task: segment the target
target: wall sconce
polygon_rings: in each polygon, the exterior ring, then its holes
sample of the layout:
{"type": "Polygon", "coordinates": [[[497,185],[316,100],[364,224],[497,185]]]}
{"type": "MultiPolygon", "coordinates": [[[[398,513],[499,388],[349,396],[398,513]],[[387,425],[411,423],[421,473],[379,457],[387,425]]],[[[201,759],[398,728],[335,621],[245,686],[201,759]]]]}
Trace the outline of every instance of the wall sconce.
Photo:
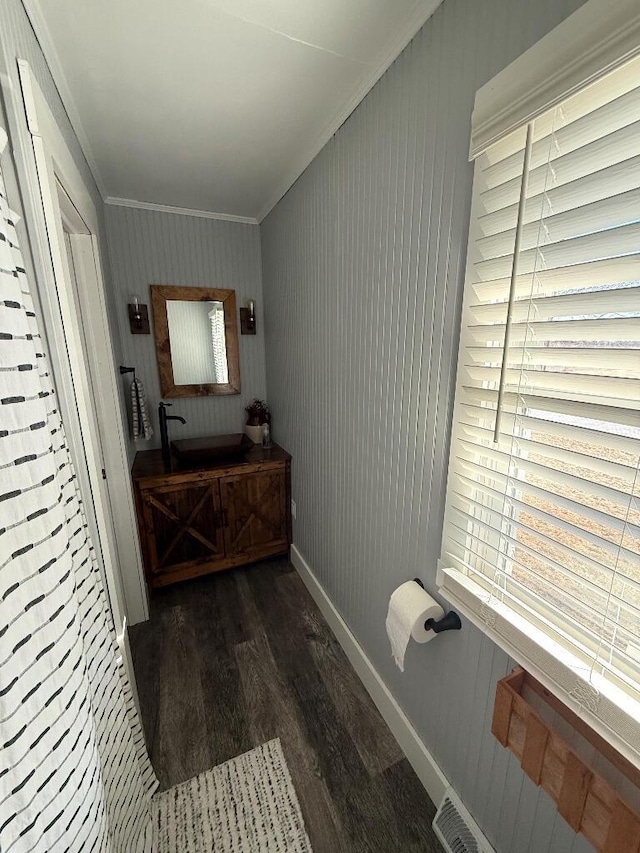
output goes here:
{"type": "Polygon", "coordinates": [[[241,335],[256,335],[255,299],[248,299],[246,307],[240,307],[241,335]]]}
{"type": "Polygon", "coordinates": [[[138,295],[132,295],[131,299],[132,301],[128,306],[128,312],[130,323],[130,330],[132,334],[150,334],[150,328],[147,305],[141,304],[138,295]]]}

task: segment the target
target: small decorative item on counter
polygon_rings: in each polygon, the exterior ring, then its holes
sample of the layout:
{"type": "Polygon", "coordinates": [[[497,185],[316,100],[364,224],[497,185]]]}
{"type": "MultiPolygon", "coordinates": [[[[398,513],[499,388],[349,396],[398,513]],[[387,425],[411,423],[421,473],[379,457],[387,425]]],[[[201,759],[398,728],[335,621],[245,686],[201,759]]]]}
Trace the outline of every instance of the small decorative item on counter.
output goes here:
{"type": "Polygon", "coordinates": [[[272,447],[272,443],[270,426],[269,422],[265,422],[262,426],[262,447],[265,449],[269,449],[272,447]]]}
{"type": "Polygon", "coordinates": [[[270,414],[267,405],[263,400],[255,399],[244,408],[247,413],[247,419],[245,429],[246,433],[255,444],[263,444],[263,424],[270,424],[270,414]]]}

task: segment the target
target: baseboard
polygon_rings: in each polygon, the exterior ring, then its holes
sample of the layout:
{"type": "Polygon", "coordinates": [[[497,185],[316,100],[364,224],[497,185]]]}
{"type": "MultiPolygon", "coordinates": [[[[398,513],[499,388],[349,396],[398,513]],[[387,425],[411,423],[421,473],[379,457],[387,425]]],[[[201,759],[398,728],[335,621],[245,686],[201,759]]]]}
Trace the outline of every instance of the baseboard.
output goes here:
{"type": "Polygon", "coordinates": [[[445,776],[406,715],[393,696],[368,657],[296,546],[291,546],[291,560],[339,642],[375,704],[433,802],[439,804],[449,783],[445,776]]]}

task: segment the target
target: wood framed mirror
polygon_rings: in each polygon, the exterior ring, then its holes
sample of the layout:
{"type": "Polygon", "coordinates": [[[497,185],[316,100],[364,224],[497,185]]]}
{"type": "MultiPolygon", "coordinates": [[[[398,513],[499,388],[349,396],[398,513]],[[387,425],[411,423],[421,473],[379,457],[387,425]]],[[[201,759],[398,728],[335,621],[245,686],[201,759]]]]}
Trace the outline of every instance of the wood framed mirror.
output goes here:
{"type": "Polygon", "coordinates": [[[162,397],[179,397],[239,394],[241,389],[239,361],[235,290],[166,285],[150,285],[156,349],[162,397]]]}

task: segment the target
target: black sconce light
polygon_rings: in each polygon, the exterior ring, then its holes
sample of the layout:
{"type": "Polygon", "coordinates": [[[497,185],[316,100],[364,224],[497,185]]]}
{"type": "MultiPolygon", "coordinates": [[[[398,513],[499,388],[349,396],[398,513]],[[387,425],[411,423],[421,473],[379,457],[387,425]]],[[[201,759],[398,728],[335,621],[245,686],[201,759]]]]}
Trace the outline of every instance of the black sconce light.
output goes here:
{"type": "Polygon", "coordinates": [[[132,334],[150,334],[150,329],[147,305],[141,304],[138,295],[133,294],[131,298],[132,302],[128,306],[128,312],[130,323],[130,329],[132,334]]]}
{"type": "Polygon", "coordinates": [[[248,299],[246,307],[240,307],[241,335],[256,335],[255,299],[248,299]]]}

